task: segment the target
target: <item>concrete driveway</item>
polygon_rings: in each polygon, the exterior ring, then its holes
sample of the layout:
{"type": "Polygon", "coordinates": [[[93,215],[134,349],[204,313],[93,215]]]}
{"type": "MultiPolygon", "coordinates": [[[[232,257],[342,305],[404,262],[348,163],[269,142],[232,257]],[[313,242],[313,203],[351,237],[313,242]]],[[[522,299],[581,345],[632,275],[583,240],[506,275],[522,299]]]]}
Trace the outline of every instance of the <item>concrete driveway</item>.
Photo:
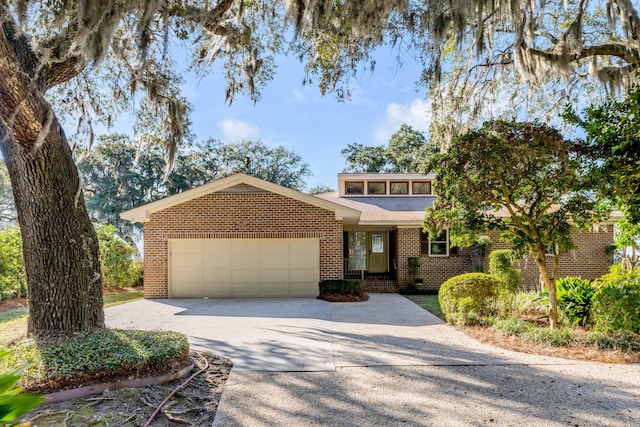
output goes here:
{"type": "Polygon", "coordinates": [[[610,365],[574,361],[512,352],[479,343],[454,329],[399,295],[373,295],[369,301],[362,303],[334,304],[308,299],[261,300],[172,300],[142,301],[106,309],[108,326],[177,330],[187,334],[194,348],[215,352],[231,358],[235,363],[216,416],[215,426],[321,425],[343,426],[364,425],[524,425],[565,426],[605,425],[626,426],[640,425],[640,365],[610,365]]]}

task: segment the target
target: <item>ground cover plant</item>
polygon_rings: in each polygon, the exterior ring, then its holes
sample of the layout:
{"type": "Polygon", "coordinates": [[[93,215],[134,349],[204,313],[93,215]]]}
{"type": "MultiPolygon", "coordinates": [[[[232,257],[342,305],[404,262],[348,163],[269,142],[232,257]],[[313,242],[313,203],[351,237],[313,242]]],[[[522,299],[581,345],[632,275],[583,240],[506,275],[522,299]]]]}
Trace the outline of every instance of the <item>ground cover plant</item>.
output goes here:
{"type": "Polygon", "coordinates": [[[44,339],[29,337],[22,338],[8,347],[10,353],[0,361],[0,372],[23,369],[21,378],[18,385],[29,391],[40,392],[47,392],[105,381],[112,378],[143,377],[160,373],[163,374],[186,366],[189,347],[186,336],[175,332],[162,331],[113,330],[103,329],[93,332],[81,333],[61,339],[50,338],[44,339]],[[26,360],[28,365],[24,366],[26,360]]]}
{"type": "Polygon", "coordinates": [[[640,275],[638,271],[625,271],[613,266],[612,272],[594,281],[571,277],[557,280],[559,307],[559,323],[557,328],[549,329],[549,303],[547,294],[534,292],[516,292],[508,299],[509,303],[506,308],[500,300],[504,296],[498,292],[498,284],[494,294],[485,290],[486,283],[478,284],[465,279],[464,275],[451,278],[447,287],[441,288],[439,300],[447,305],[443,306],[444,318],[469,334],[483,341],[514,350],[560,357],[609,362],[640,362],[640,275]],[[493,312],[470,309],[473,300],[473,307],[497,307],[493,312]],[[454,292],[450,291],[451,284],[463,284],[454,292]]]}

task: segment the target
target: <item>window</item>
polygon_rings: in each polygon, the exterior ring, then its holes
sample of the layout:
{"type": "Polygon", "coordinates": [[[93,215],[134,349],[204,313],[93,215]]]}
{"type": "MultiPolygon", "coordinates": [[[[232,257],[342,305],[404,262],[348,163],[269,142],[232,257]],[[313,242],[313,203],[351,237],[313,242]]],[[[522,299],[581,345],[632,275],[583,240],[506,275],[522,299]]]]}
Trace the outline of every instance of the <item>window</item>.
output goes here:
{"type": "Polygon", "coordinates": [[[412,183],[412,186],[413,194],[431,194],[431,182],[429,181],[417,181],[412,183]]]}
{"type": "Polygon", "coordinates": [[[362,182],[346,182],[345,185],[345,193],[348,194],[364,194],[364,183],[362,182]]]}
{"type": "Polygon", "coordinates": [[[449,256],[449,247],[448,230],[445,229],[438,233],[430,237],[428,233],[423,231],[421,234],[420,248],[421,254],[431,256],[449,256]]]}
{"type": "Polygon", "coordinates": [[[558,254],[559,254],[559,248],[558,244],[553,244],[553,243],[545,246],[545,255],[548,256],[554,256],[558,254]]]}
{"type": "Polygon", "coordinates": [[[390,185],[390,193],[393,194],[408,194],[408,182],[391,182],[390,185]]]}
{"type": "Polygon", "coordinates": [[[368,182],[368,194],[386,194],[386,183],[384,182],[368,182]]]}

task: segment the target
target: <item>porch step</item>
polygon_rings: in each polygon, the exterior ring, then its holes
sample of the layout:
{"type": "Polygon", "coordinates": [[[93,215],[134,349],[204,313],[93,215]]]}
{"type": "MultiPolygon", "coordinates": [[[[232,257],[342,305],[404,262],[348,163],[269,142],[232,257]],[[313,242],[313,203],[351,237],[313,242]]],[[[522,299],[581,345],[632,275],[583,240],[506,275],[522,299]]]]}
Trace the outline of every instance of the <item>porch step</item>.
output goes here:
{"type": "Polygon", "coordinates": [[[371,276],[369,277],[365,277],[365,291],[373,293],[395,293],[398,291],[398,287],[397,283],[395,279],[391,277],[381,277],[371,276]]]}

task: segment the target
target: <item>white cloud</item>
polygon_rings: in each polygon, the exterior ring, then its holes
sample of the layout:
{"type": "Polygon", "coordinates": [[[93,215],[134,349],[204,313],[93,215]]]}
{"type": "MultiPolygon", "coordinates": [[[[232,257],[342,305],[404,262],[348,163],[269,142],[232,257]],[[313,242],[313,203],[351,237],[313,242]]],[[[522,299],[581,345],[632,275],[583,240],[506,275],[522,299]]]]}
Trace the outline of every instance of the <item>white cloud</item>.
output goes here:
{"type": "Polygon", "coordinates": [[[254,140],[258,138],[260,131],[259,127],[244,121],[232,119],[225,119],[217,124],[223,133],[223,138],[225,142],[235,142],[243,140],[254,140]]]}
{"type": "Polygon", "coordinates": [[[376,145],[382,145],[387,143],[392,134],[396,132],[404,122],[419,131],[428,131],[430,124],[431,107],[429,102],[422,99],[416,99],[408,104],[404,104],[392,103],[388,104],[384,117],[378,122],[374,131],[374,141],[376,145]]]}

